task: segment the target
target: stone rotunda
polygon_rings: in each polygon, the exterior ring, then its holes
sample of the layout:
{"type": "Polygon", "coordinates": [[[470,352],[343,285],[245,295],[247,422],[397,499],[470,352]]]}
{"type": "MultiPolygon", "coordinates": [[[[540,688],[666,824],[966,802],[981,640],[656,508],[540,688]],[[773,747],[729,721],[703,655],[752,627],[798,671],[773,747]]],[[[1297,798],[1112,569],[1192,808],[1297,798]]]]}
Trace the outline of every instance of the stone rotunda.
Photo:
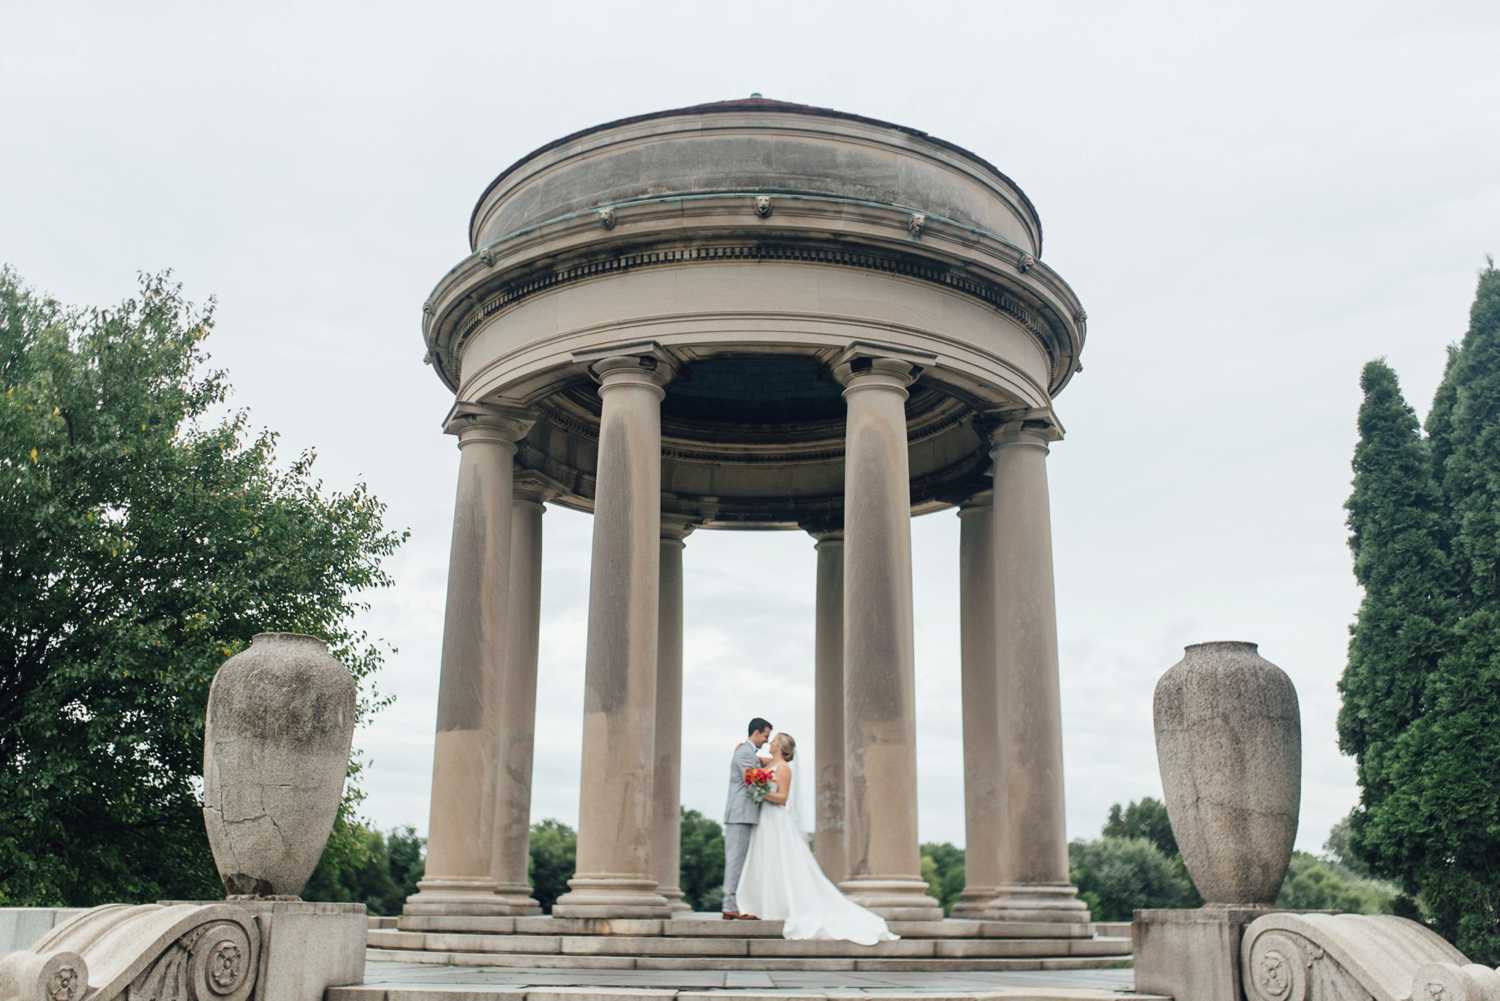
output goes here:
{"type": "Polygon", "coordinates": [[[537,914],[527,872],[544,504],[593,513],[577,870],[553,918],[664,919],[686,908],[678,886],[684,545],[691,532],[712,529],[803,530],[816,539],[817,857],[850,896],[899,923],[942,918],[919,872],[910,518],[951,507],[961,519],[962,680],[967,884],[956,918],[1085,927],[1090,917],[1068,882],[1047,455],[1062,433],[1052,402],[1079,369],[1086,315],[1071,288],[1043,262],[1040,217],[1017,185],[983,158],[909,127],[757,97],[624,118],[566,136],[521,158],[487,187],[469,220],[470,252],[441,279],[422,310],[426,360],[457,398],[445,426],[461,448],[442,656],[426,878],[407,903],[402,927],[459,928],[466,919],[537,914]]]}

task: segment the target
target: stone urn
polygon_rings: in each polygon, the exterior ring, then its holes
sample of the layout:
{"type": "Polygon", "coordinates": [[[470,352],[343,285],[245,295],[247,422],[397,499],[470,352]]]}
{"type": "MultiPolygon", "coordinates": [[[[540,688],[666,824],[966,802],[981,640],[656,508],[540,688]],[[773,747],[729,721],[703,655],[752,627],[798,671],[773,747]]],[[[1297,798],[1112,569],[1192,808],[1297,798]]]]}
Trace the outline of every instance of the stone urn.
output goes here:
{"type": "Polygon", "coordinates": [[[1160,678],[1154,693],[1154,724],[1159,766],[1171,826],[1186,866],[1206,905],[1253,906],[1273,903],[1287,870],[1299,823],[1301,762],[1300,711],[1295,687],[1286,673],[1259,655],[1256,644],[1248,642],[1210,642],[1187,646],[1183,658],[1160,678]]]}
{"type": "Polygon", "coordinates": [[[204,820],[218,871],[229,896],[297,898],[320,858],[341,800],[355,724],[356,685],[348,670],[328,652],[326,642],[314,636],[273,632],[254,635],[250,647],[224,662],[212,681],[206,717],[204,765],[204,820]]]}

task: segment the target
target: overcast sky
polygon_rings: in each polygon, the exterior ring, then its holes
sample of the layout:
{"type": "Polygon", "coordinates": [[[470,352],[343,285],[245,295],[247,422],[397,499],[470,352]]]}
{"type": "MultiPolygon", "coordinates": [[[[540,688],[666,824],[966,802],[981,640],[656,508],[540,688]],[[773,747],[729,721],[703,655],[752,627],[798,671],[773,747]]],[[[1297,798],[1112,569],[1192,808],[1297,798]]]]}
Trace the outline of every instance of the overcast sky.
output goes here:
{"type": "MultiPolygon", "coordinates": [[[[836,108],[924,129],[989,159],[1022,185],[1043,217],[1046,260],[1076,288],[1090,315],[1084,369],[1056,402],[1069,434],[1050,458],[1070,837],[1096,836],[1110,804],[1160,792],[1151,727],[1152,686],[1188,642],[1250,638],[1298,684],[1304,723],[1304,795],[1298,847],[1314,851],[1357,798],[1351,763],[1336,751],[1337,679],[1357,598],[1342,526],[1362,362],[1385,355],[1424,414],[1450,343],[1461,335],[1483,254],[1500,250],[1500,4],[1163,4],[913,3],[389,4],[23,3],[0,1],[0,259],[66,303],[108,305],[132,292],[136,271],[173,268],[191,298],[219,297],[218,328],[208,346],[255,422],[281,431],[284,457],[315,445],[330,488],[365,479],[413,538],[391,565],[397,586],[375,597],[367,628],[396,647],[380,682],[398,701],[355,737],[369,757],[367,815],[380,825],[426,825],[442,610],[457,450],[439,428],[452,396],[421,362],[420,306],[437,279],[465,254],[468,213],[488,181],[519,156],[560,135],[617,117],[751,94],[836,108]]],[[[812,698],[814,549],[801,533],[699,532],[686,546],[684,803],[718,816],[724,756],[751,713],[767,714],[816,756],[812,698]],[[747,696],[753,674],[780,678],[775,695],[747,696]]],[[[963,841],[958,690],[958,519],[950,511],[914,520],[921,838],[963,841]]],[[[547,515],[534,817],[576,821],[590,519],[558,508],[547,515]]]]}

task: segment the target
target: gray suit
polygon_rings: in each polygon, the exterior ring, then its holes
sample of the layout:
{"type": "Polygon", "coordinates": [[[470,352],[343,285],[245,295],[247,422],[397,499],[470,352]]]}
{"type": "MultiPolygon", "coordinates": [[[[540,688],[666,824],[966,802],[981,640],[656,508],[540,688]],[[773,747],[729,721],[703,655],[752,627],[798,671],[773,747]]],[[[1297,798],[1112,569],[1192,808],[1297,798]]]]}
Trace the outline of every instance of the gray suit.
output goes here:
{"type": "Polygon", "coordinates": [[[728,794],[724,821],[725,871],[723,911],[737,912],[736,892],[745,861],[754,827],[758,823],[761,806],[754,802],[744,781],[745,770],[761,766],[756,747],[747,740],[736,747],[731,760],[728,794]]]}

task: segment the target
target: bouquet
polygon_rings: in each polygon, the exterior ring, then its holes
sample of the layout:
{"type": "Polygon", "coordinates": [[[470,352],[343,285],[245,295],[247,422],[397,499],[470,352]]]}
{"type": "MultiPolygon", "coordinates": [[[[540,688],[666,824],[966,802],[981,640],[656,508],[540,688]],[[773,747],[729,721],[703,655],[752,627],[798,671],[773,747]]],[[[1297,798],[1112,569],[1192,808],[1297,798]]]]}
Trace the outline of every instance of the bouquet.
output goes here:
{"type": "Polygon", "coordinates": [[[774,790],[773,773],[767,769],[755,767],[745,769],[744,782],[753,801],[758,805],[774,790]]]}

